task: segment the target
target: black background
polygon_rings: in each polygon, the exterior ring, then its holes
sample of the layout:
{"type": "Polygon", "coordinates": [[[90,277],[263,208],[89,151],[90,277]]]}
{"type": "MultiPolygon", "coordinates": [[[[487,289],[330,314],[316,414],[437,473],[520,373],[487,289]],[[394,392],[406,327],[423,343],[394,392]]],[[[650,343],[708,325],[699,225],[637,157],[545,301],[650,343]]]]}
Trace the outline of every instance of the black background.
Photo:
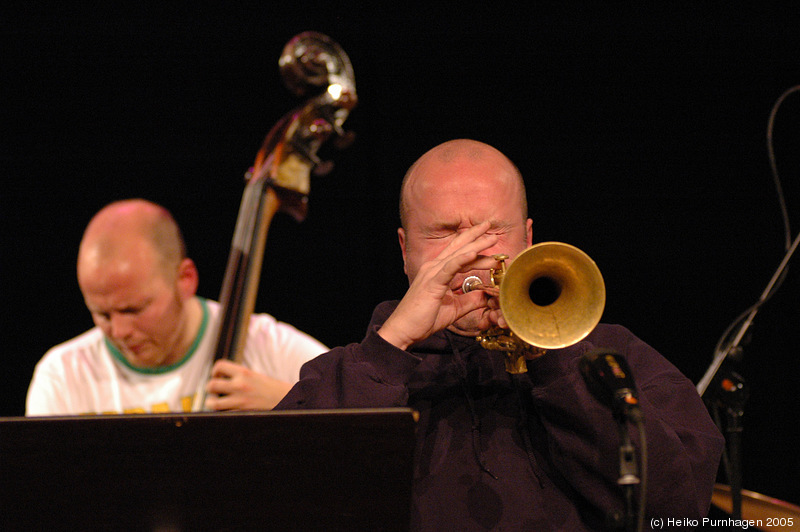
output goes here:
{"type": "MultiPolygon", "coordinates": [[[[167,205],[179,221],[201,274],[200,295],[217,298],[242,190],[242,178],[271,125],[299,102],[282,86],[276,62],[285,43],[296,33],[312,29],[332,36],[347,52],[354,66],[360,103],[345,124],[359,135],[350,149],[334,154],[335,172],[312,182],[309,216],[301,225],[280,214],[270,229],[257,308],[293,324],[332,346],[360,340],[375,303],[401,297],[407,284],[396,239],[398,189],[404,171],[420,154],[441,141],[464,136],[492,143],[516,162],[526,178],[536,241],[557,240],[577,245],[595,259],[605,278],[608,295],[604,321],[622,323],[660,351],[696,383],[706,372],[717,340],[734,317],[757,300],[784,255],[783,223],[767,157],[766,132],[770,109],[783,92],[800,83],[799,8],[718,6],[704,2],[591,7],[561,2],[506,4],[441,3],[423,8],[407,3],[211,2],[90,2],[6,5],[0,18],[2,219],[3,361],[0,415],[21,415],[32,369],[46,349],[92,326],[73,275],[77,244],[91,215],[110,200],[141,196],[167,205]]],[[[757,315],[739,370],[752,389],[744,420],[745,488],[798,503],[797,396],[800,279],[793,269],[775,298],[757,315]]],[[[794,232],[800,227],[800,93],[786,98],[775,119],[775,151],[794,232]]]]}

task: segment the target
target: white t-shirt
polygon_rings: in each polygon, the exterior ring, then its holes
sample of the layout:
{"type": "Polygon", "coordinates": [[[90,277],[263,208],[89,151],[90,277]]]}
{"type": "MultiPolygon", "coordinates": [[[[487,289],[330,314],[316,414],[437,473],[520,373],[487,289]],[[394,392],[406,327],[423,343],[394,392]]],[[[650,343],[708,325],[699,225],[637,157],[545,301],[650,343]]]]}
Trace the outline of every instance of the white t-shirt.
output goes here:
{"type": "MultiPolygon", "coordinates": [[[[204,388],[210,370],[216,338],[211,332],[220,315],[220,304],[201,298],[203,321],[195,341],[183,359],[171,366],[151,369],[133,368],[104,336],[100,329],[96,327],[49,350],[36,366],[27,396],[26,416],[49,415],[190,412],[196,392],[204,388]]],[[[298,382],[300,367],[307,361],[328,350],[323,344],[288,324],[280,322],[268,314],[254,314],[251,318],[243,355],[243,365],[259,373],[290,383],[298,382]]]]}

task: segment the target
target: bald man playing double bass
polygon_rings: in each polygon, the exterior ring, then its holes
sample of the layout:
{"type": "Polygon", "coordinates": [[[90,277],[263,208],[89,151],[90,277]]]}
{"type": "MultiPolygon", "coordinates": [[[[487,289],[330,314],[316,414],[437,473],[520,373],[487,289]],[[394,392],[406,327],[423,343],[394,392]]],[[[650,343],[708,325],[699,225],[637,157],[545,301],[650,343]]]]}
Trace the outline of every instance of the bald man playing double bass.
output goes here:
{"type": "Polygon", "coordinates": [[[216,338],[213,333],[221,311],[219,303],[196,296],[199,274],[193,261],[187,257],[184,239],[172,215],[162,206],[140,199],[117,201],[101,209],[89,222],[80,244],[77,263],[77,281],[95,326],[77,337],[50,349],[37,364],[27,395],[26,416],[47,415],[190,412],[196,394],[207,392],[205,408],[211,410],[272,409],[298,379],[300,365],[328,349],[314,338],[266,314],[252,315],[241,364],[221,359],[212,366],[216,338]]]}

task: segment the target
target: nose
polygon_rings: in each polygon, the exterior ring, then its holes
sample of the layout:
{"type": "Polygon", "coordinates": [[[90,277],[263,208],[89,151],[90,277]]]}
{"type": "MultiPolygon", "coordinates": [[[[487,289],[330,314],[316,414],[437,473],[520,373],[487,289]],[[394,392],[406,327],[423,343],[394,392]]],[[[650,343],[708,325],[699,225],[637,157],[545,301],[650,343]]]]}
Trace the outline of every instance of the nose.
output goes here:
{"type": "Polygon", "coordinates": [[[123,339],[129,336],[133,330],[131,317],[120,313],[113,313],[109,320],[109,337],[116,339],[123,339]]]}

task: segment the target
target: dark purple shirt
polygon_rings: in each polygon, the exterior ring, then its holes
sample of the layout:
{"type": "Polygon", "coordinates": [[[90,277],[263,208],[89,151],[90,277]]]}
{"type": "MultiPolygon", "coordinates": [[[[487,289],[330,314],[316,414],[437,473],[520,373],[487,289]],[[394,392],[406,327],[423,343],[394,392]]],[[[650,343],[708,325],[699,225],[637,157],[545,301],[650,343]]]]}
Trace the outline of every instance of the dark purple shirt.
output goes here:
{"type": "MultiPolygon", "coordinates": [[[[619,431],[610,409],[589,392],[577,365],[583,353],[596,348],[611,348],[626,357],[635,379],[645,422],[648,454],[646,529],[651,519],[699,518],[707,514],[724,441],[692,383],[662,356],[622,326],[601,324],[583,341],[527,362],[528,372],[514,377],[505,371],[502,353],[486,351],[473,339],[442,331],[404,351],[384,341],[376,332],[398,304],[386,301],[377,307],[363,342],[336,348],[303,365],[300,380],[279,405],[277,409],[409,406],[418,411],[411,527],[420,530],[559,530],[570,531],[607,529],[607,515],[624,513],[623,491],[616,483],[619,476],[619,431]]],[[[639,450],[639,434],[631,427],[631,437],[639,450]]]]}

